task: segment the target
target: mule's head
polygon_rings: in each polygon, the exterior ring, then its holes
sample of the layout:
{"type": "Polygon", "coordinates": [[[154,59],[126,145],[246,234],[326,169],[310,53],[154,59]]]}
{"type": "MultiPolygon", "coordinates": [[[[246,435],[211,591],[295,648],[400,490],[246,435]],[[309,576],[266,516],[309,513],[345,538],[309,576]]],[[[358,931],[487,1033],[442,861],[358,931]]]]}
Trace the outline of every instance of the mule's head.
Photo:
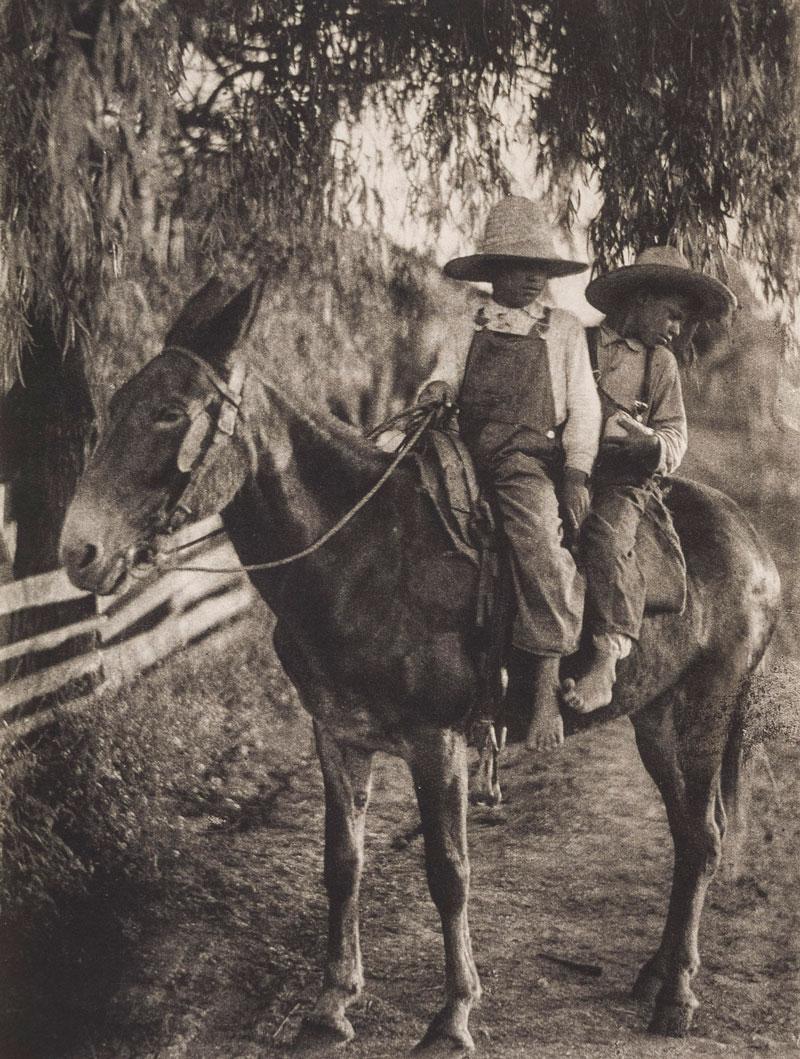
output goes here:
{"type": "Polygon", "coordinates": [[[111,400],[109,426],[85,469],[67,513],[60,542],[60,557],[74,585],[101,594],[115,591],[133,565],[154,551],[157,537],[175,527],[185,509],[196,518],[221,510],[239,489],[249,469],[239,407],[246,366],[243,352],[237,348],[250,326],[260,298],[261,287],[254,283],[232,296],[218,279],[213,279],[190,299],[167,336],[163,351],[121,387],[111,400]]]}

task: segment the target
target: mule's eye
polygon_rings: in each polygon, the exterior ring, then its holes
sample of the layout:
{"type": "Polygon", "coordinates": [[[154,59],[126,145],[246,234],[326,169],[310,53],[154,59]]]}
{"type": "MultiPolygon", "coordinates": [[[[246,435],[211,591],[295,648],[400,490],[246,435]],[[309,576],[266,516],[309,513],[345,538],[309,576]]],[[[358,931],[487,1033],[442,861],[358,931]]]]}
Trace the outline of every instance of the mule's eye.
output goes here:
{"type": "Polygon", "coordinates": [[[158,410],[154,418],[157,425],[167,428],[178,425],[186,419],[187,413],[185,408],[180,405],[175,404],[171,404],[162,407],[158,410]]]}

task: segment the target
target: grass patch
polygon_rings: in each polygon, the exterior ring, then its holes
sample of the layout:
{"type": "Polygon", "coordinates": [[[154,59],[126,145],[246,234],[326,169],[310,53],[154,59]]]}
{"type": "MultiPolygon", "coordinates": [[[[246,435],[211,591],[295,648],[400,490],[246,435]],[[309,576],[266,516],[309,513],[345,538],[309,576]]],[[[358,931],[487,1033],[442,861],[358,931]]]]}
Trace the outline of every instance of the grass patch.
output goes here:
{"type": "MultiPolygon", "coordinates": [[[[138,944],[166,906],[174,916],[191,900],[200,865],[192,818],[230,808],[218,790],[228,761],[266,743],[273,732],[296,722],[299,707],[271,649],[261,611],[222,654],[203,644],[186,651],[121,692],[98,697],[89,710],[57,716],[53,723],[0,757],[0,949],[0,1054],[6,1059],[37,1059],[64,1054],[115,1034],[113,1024],[130,1016],[114,1007],[121,976],[135,964],[138,944]]],[[[266,812],[277,777],[267,775],[248,794],[251,812],[266,812]]]]}

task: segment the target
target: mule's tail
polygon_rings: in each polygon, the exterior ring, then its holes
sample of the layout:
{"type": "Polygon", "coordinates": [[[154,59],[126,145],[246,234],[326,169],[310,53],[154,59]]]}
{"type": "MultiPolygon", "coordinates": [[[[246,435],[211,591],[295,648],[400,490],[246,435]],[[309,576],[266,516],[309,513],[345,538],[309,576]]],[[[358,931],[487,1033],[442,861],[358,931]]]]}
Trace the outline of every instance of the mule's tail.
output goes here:
{"type": "MultiPolygon", "coordinates": [[[[798,700],[787,693],[791,683],[782,667],[772,667],[767,671],[760,664],[745,680],[740,692],[727,742],[724,750],[720,778],[720,799],[726,825],[725,844],[726,859],[734,874],[738,873],[742,843],[747,831],[750,780],[752,764],[759,748],[763,749],[764,739],[779,733],[785,736],[792,727],[797,728],[796,707],[794,721],[790,722],[780,704],[798,700]]],[[[795,675],[794,692],[800,691],[800,683],[795,675]]]]}
{"type": "Polygon", "coordinates": [[[769,770],[769,762],[764,744],[770,740],[793,743],[800,742],[800,664],[782,661],[768,666],[759,665],[746,681],[740,696],[734,721],[723,756],[720,784],[720,796],[727,824],[726,854],[731,854],[735,871],[742,840],[745,834],[748,802],[747,793],[751,770],[760,749],[769,770]]]}
{"type": "Polygon", "coordinates": [[[742,845],[747,832],[747,818],[749,785],[748,750],[745,737],[746,729],[743,721],[741,705],[746,701],[746,690],[736,719],[731,728],[723,754],[720,778],[720,806],[725,824],[724,844],[725,860],[734,875],[739,874],[742,845]]]}

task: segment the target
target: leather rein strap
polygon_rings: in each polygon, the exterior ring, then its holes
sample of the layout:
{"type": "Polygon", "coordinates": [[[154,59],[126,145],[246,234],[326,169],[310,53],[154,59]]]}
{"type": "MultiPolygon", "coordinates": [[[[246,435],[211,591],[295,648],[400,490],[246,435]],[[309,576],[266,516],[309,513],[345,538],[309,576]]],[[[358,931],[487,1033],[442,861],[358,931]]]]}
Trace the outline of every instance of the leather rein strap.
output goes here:
{"type": "MultiPolygon", "coordinates": [[[[222,397],[215,427],[212,432],[210,418],[206,410],[215,399],[213,394],[194,413],[178,454],[178,467],[189,474],[184,486],[166,508],[162,533],[170,534],[192,512],[186,498],[196,481],[196,474],[219,439],[232,436],[238,416],[246,373],[243,362],[235,360],[229,380],[225,381],[206,361],[192,351],[180,346],[164,347],[162,354],[175,353],[189,359],[201,368],[222,397]]],[[[390,464],[370,489],[328,530],[309,546],[294,554],[275,560],[260,563],[223,567],[209,567],[194,565],[166,566],[168,570],[214,573],[265,570],[281,567],[311,555],[339,532],[380,489],[426,430],[437,412],[437,407],[426,411],[416,429],[402,442],[390,464]]],[[[168,557],[198,542],[193,542],[160,554],[168,557]]],[[[417,406],[393,418],[391,422],[415,410],[417,406]]],[[[388,424],[382,424],[375,432],[386,429],[388,424]]],[[[156,559],[156,566],[165,565],[156,559]]]]}

